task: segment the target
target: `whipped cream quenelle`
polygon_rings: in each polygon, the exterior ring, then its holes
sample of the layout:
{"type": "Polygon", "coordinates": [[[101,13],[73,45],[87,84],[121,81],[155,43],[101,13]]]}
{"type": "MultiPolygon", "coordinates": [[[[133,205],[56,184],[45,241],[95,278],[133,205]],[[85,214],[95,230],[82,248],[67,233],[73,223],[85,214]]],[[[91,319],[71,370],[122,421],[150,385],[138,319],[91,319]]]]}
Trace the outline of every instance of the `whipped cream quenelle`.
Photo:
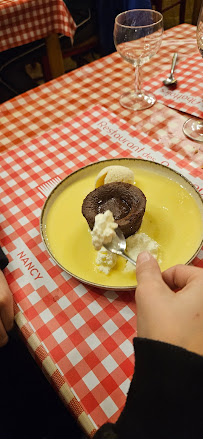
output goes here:
{"type": "Polygon", "coordinates": [[[97,188],[105,184],[116,182],[122,182],[132,184],[134,183],[134,174],[132,170],[127,167],[118,165],[114,165],[116,166],[110,166],[106,167],[100,171],[96,178],[95,183],[95,188],[97,188]]]}

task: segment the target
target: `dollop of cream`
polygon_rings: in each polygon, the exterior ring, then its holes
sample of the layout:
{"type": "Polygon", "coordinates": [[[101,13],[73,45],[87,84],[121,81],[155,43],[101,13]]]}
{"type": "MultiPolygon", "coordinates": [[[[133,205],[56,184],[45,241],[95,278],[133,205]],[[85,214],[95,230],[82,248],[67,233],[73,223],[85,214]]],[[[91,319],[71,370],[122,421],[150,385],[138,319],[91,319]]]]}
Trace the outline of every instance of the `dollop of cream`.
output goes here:
{"type": "MultiPolygon", "coordinates": [[[[160,263],[161,261],[160,259],[158,260],[158,256],[159,244],[154,240],[144,233],[135,233],[135,234],[127,238],[126,243],[127,244],[126,248],[126,252],[132,259],[136,261],[139,253],[143,251],[147,251],[151,253],[158,261],[160,263]]],[[[124,271],[134,271],[135,267],[128,260],[127,262],[124,271]]]]}
{"type": "Polygon", "coordinates": [[[117,255],[110,252],[106,249],[103,247],[98,251],[96,259],[96,264],[99,271],[103,272],[107,275],[108,275],[111,269],[116,265],[117,259],[117,255]]]}
{"type": "Polygon", "coordinates": [[[93,230],[91,231],[92,239],[92,243],[94,247],[96,250],[100,250],[103,245],[111,242],[116,233],[115,230],[118,226],[115,222],[113,216],[112,211],[108,210],[103,213],[97,214],[95,217],[95,221],[93,230]]]}

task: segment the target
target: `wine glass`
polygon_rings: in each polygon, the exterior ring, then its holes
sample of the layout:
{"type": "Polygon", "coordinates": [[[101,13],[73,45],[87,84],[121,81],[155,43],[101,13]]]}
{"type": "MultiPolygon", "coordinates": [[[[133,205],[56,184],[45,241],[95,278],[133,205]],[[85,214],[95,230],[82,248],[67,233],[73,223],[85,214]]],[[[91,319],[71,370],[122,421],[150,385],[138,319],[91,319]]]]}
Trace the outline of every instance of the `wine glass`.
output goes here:
{"type": "MultiPolygon", "coordinates": [[[[200,142],[203,142],[203,120],[201,119],[194,119],[190,118],[184,123],[183,128],[183,132],[185,135],[193,140],[200,142]]],[[[197,24],[197,35],[196,33],[197,41],[197,45],[201,55],[203,58],[203,2],[202,5],[199,16],[197,24]]]]}
{"type": "Polygon", "coordinates": [[[136,71],[135,88],[123,94],[120,98],[120,104],[127,109],[142,110],[150,107],[154,104],[156,100],[154,96],[142,90],[141,85],[141,66],[151,59],[152,56],[156,54],[162,42],[163,26],[163,17],[161,13],[150,9],[133,9],[121,13],[115,18],[114,33],[114,43],[117,51],[121,56],[125,60],[134,66],[136,71]]]}

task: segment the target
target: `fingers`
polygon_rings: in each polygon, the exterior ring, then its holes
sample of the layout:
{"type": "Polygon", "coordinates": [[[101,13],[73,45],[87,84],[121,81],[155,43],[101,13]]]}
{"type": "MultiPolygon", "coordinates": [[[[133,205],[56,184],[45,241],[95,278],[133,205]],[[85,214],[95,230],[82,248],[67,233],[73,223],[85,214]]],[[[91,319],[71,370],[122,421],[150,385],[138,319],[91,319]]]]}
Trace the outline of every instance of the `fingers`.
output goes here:
{"type": "Polygon", "coordinates": [[[138,255],[136,266],[136,274],[138,285],[141,283],[152,282],[152,280],[155,280],[162,281],[162,278],[160,269],[158,264],[155,258],[149,253],[145,251],[138,255]]]}
{"type": "Polygon", "coordinates": [[[177,289],[177,288],[181,289],[183,288],[189,283],[196,278],[200,276],[203,278],[203,270],[200,268],[195,267],[191,266],[181,265],[177,265],[175,266],[170,268],[163,272],[162,275],[164,282],[172,289],[177,289]]]}
{"type": "Polygon", "coordinates": [[[13,301],[13,297],[6,280],[3,274],[0,269],[0,346],[3,346],[8,340],[7,332],[11,330],[13,325],[14,317],[13,301]]]}
{"type": "Polygon", "coordinates": [[[12,329],[14,320],[14,316],[13,301],[12,296],[9,294],[7,298],[4,303],[5,304],[1,304],[0,317],[6,331],[10,331],[12,329]]]}
{"type": "Polygon", "coordinates": [[[163,317],[163,311],[165,308],[165,303],[168,303],[170,295],[174,294],[163,281],[159,266],[155,258],[149,252],[143,252],[138,255],[136,266],[137,287],[135,292],[135,296],[137,308],[137,335],[140,337],[159,339],[159,331],[162,325],[161,321],[163,317]]]}
{"type": "Polygon", "coordinates": [[[171,291],[163,281],[161,272],[158,263],[154,257],[150,253],[146,252],[143,252],[138,255],[136,267],[137,286],[135,294],[136,301],[137,303],[144,300],[144,296],[148,300],[152,300],[152,297],[159,296],[165,294],[171,294],[171,291]]]}
{"type": "Polygon", "coordinates": [[[3,347],[8,341],[8,336],[3,324],[1,320],[0,321],[0,347],[3,347]]]}

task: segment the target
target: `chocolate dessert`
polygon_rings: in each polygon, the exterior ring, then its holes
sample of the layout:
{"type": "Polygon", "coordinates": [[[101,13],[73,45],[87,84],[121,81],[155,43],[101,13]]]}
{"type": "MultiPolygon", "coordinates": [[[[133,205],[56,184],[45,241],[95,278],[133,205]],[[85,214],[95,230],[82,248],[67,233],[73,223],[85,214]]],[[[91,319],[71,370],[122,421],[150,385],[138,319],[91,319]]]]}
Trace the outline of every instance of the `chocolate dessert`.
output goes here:
{"type": "Polygon", "coordinates": [[[86,219],[91,230],[93,229],[96,215],[104,212],[109,209],[112,213],[115,221],[118,225],[126,238],[132,235],[140,228],[146,205],[146,198],[142,191],[135,186],[128,183],[118,182],[105,184],[95,189],[87,195],[83,202],[82,209],[82,214],[86,219]]]}

